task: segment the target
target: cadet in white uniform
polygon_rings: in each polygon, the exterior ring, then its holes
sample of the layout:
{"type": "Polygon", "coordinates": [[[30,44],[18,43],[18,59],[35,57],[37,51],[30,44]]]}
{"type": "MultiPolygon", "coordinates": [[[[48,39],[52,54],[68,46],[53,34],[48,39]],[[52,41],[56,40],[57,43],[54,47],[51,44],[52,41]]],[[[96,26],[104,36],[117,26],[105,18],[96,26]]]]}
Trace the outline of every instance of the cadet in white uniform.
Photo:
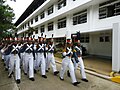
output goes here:
{"type": "Polygon", "coordinates": [[[60,80],[64,80],[64,74],[66,70],[67,66],[69,68],[70,74],[72,80],[72,84],[75,86],[78,86],[76,85],[80,83],[81,82],[77,82],[75,75],[74,66],[71,60],[72,54],[73,54],[71,46],[71,40],[70,42],[71,37],[71,33],[70,36],[68,32],[66,38],[67,36],[67,45],[65,45],[65,48],[63,52],[63,57],[64,57],[62,61],[62,65],[60,73],[60,80]]]}
{"type": "Polygon", "coordinates": [[[11,77],[11,75],[14,71],[14,65],[15,67],[15,78],[17,83],[19,84],[20,83],[21,75],[20,63],[19,50],[18,45],[16,40],[18,39],[16,37],[14,43],[10,46],[11,50],[10,60],[9,64],[10,63],[9,71],[9,75],[7,76],[11,77]]]}
{"type": "Polygon", "coordinates": [[[76,71],[79,65],[81,73],[82,77],[82,80],[86,82],[88,82],[87,78],[86,80],[85,68],[84,70],[84,65],[82,57],[82,49],[80,44],[80,40],[78,40],[78,42],[76,46],[73,48],[76,50],[76,54],[78,58],[78,62],[74,61],[76,62],[74,62],[75,68],[76,71]]]}
{"type": "Polygon", "coordinates": [[[34,78],[34,62],[33,64],[34,61],[33,60],[35,59],[35,55],[32,42],[32,38],[29,38],[29,39],[28,43],[23,46],[23,47],[25,50],[25,54],[24,67],[24,74],[27,75],[28,74],[29,75],[29,79],[32,81],[36,80],[34,78]]]}
{"type": "Polygon", "coordinates": [[[40,67],[42,69],[40,70],[43,78],[47,78],[46,74],[44,73],[46,73],[45,70],[46,65],[45,61],[44,52],[45,49],[44,48],[43,37],[39,37],[39,42],[38,43],[34,48],[36,51],[36,63],[37,61],[36,65],[36,69],[37,71],[40,67]]]}
{"type": "MultiPolygon", "coordinates": [[[[75,38],[73,49],[74,49],[73,52],[74,50],[73,54],[72,59],[74,66],[74,67],[76,71],[79,65],[80,69],[82,77],[82,81],[88,82],[87,78],[86,80],[85,68],[84,70],[84,65],[82,57],[82,48],[80,44],[80,32],[77,32],[75,36],[76,36],[76,40],[75,38]],[[77,42],[76,43],[76,41],[77,41],[77,42]],[[77,44],[77,45],[76,46],[76,44],[77,44]]],[[[67,71],[67,74],[70,78],[70,74],[69,71],[67,71]]],[[[74,38],[74,37],[73,36],[73,38],[74,38]]]]}
{"type": "MultiPolygon", "coordinates": [[[[49,65],[51,64],[53,71],[54,75],[56,75],[60,72],[58,71],[57,70],[56,63],[55,62],[54,51],[54,47],[53,38],[48,44],[48,48],[47,61],[46,71],[48,72],[49,65]]],[[[53,36],[52,35],[52,37],[53,37],[53,36]]]]}

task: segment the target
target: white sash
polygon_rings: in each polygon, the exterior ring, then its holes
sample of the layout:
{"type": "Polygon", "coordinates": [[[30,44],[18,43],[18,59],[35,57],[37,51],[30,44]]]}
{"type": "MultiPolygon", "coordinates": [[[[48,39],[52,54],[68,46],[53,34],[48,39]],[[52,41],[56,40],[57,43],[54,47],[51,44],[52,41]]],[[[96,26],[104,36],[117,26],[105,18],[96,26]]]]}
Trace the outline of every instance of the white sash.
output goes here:
{"type": "Polygon", "coordinates": [[[53,43],[51,47],[51,45],[49,45],[50,49],[47,51],[55,50],[53,49],[54,47],[53,43]]]}
{"type": "Polygon", "coordinates": [[[25,51],[29,50],[29,48],[32,52],[33,51],[32,47],[31,49],[32,45],[33,44],[29,45],[27,43],[27,47],[25,51]]]}
{"type": "Polygon", "coordinates": [[[72,49],[67,47],[68,53],[65,54],[68,54],[72,52],[72,49]]]}
{"type": "Polygon", "coordinates": [[[42,50],[40,49],[44,50],[43,46],[44,48],[44,44],[40,45],[39,43],[39,49],[36,51],[42,50]]]}
{"type": "Polygon", "coordinates": [[[13,48],[11,52],[14,52],[15,50],[18,51],[18,43],[17,46],[12,45],[14,46],[12,46],[13,48]]]}
{"type": "Polygon", "coordinates": [[[81,47],[80,49],[78,46],[77,46],[74,47],[79,51],[80,51],[81,55],[82,53],[81,47]]]}

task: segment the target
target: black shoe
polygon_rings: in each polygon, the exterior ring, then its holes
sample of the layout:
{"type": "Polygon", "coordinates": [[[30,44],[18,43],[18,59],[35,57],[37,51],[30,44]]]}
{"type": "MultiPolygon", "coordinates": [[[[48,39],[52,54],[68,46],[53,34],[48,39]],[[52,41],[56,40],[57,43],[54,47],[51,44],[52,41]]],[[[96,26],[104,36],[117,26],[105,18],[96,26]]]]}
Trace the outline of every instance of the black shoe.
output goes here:
{"type": "Polygon", "coordinates": [[[67,76],[70,77],[70,73],[68,69],[67,74],[67,76]]]}
{"type": "Polygon", "coordinates": [[[28,78],[32,81],[35,81],[35,79],[33,78],[28,78]]]}
{"type": "Polygon", "coordinates": [[[5,71],[8,71],[8,68],[5,68],[5,71]]]}
{"type": "Polygon", "coordinates": [[[64,81],[64,79],[63,79],[60,77],[59,77],[61,81],[64,81]]]}
{"type": "Polygon", "coordinates": [[[42,75],[43,78],[47,78],[47,76],[46,75],[42,75]]]}
{"type": "Polygon", "coordinates": [[[54,73],[55,77],[59,72],[60,71],[55,71],[54,73]]]}
{"type": "Polygon", "coordinates": [[[46,72],[49,72],[47,69],[46,72]]]}
{"type": "Polygon", "coordinates": [[[75,82],[71,84],[75,85],[73,86],[76,86],[81,83],[79,82],[75,82]]]}
{"type": "Polygon", "coordinates": [[[13,73],[15,72],[13,72],[7,76],[9,77],[7,78],[11,78],[13,73]]]}
{"type": "Polygon", "coordinates": [[[24,73],[24,75],[27,75],[27,73],[24,73]]]}
{"type": "Polygon", "coordinates": [[[4,62],[4,59],[1,60],[4,62]]]}
{"type": "Polygon", "coordinates": [[[11,73],[8,77],[9,78],[13,77],[12,76],[11,73]]]}
{"type": "Polygon", "coordinates": [[[4,65],[5,66],[6,66],[5,62],[4,65]]]}
{"type": "Polygon", "coordinates": [[[88,82],[88,80],[86,79],[80,79],[83,81],[88,82]]]}
{"type": "Polygon", "coordinates": [[[37,72],[34,68],[34,72],[36,75],[37,72]]]}
{"type": "Polygon", "coordinates": [[[50,70],[50,68],[47,69],[50,70]]]}
{"type": "Polygon", "coordinates": [[[20,84],[20,79],[17,79],[16,82],[18,84],[20,84]]]}

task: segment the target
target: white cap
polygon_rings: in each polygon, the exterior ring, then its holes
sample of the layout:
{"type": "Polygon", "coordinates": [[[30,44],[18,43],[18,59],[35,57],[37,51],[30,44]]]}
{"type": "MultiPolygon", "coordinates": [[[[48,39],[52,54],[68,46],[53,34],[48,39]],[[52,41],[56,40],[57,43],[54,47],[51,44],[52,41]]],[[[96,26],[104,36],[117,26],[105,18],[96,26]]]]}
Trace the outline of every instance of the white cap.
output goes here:
{"type": "Polygon", "coordinates": [[[15,41],[17,41],[17,37],[15,37],[15,41]]]}

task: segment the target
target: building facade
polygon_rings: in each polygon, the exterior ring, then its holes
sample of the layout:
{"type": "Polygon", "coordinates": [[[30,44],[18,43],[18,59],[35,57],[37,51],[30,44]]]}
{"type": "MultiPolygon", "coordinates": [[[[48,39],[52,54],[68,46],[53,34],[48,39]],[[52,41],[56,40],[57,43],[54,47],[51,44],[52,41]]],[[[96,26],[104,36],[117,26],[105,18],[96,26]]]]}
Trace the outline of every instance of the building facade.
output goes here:
{"type": "MultiPolygon", "coordinates": [[[[38,6],[32,12],[30,8],[31,7],[32,8],[35,6],[31,4],[21,16],[15,24],[16,25],[18,30],[17,33],[20,37],[31,35],[41,35],[41,33],[42,33],[48,37],[46,38],[51,38],[53,33],[56,42],[63,42],[63,38],[65,37],[66,31],[70,30],[72,34],[76,33],[76,32],[80,31],[81,35],[81,42],[84,47],[86,47],[88,53],[92,55],[97,55],[109,58],[111,58],[112,62],[112,71],[119,72],[120,70],[120,0],[41,0],[40,1],[44,1],[39,4],[37,2],[38,6]],[[26,17],[25,14],[29,14],[26,17]]],[[[33,3],[36,1],[39,1],[39,0],[34,0],[33,3]]]]}

